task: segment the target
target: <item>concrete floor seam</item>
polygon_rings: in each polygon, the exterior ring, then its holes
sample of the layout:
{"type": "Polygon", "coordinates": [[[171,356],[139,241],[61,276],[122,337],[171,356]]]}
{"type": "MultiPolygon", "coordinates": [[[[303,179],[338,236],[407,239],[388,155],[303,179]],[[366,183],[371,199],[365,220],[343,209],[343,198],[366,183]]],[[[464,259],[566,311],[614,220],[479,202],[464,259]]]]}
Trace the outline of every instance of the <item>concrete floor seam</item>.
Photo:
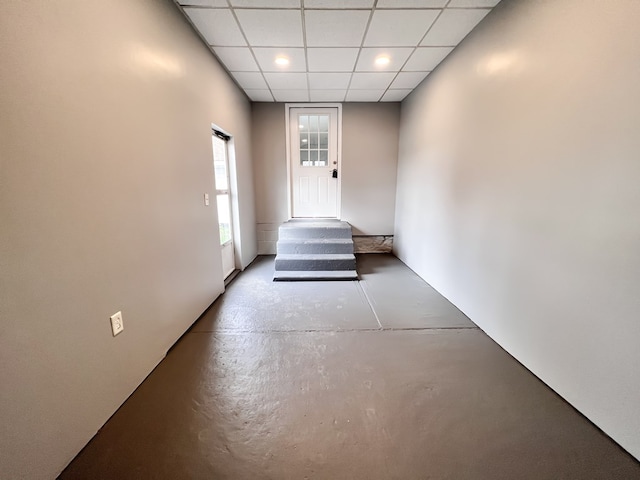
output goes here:
{"type": "Polygon", "coordinates": [[[191,334],[211,334],[216,335],[220,334],[227,335],[260,334],[293,334],[316,333],[325,333],[329,334],[342,333],[373,332],[377,332],[382,333],[387,332],[418,331],[445,331],[449,332],[459,330],[463,331],[470,330],[479,330],[477,326],[471,327],[415,327],[399,328],[395,327],[344,329],[337,330],[317,329],[291,330],[224,330],[220,329],[216,330],[198,331],[188,332],[191,334]]]}
{"type": "Polygon", "coordinates": [[[377,322],[380,327],[380,329],[384,329],[378,315],[371,300],[364,287],[364,281],[362,280],[358,280],[357,285],[364,296],[377,322]]]}

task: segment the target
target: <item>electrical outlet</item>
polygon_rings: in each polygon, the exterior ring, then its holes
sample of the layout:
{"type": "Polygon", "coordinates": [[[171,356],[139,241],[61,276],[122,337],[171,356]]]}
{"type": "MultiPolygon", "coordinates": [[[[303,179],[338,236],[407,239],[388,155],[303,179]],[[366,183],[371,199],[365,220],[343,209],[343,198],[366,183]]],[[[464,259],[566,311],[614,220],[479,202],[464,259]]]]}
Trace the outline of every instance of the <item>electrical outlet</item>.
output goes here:
{"type": "Polygon", "coordinates": [[[122,313],[123,312],[119,311],[110,317],[112,332],[114,337],[123,331],[124,327],[123,322],[122,313]]]}
{"type": "Polygon", "coordinates": [[[204,202],[205,206],[209,206],[210,204],[209,195],[210,194],[206,193],[204,195],[204,202]]]}

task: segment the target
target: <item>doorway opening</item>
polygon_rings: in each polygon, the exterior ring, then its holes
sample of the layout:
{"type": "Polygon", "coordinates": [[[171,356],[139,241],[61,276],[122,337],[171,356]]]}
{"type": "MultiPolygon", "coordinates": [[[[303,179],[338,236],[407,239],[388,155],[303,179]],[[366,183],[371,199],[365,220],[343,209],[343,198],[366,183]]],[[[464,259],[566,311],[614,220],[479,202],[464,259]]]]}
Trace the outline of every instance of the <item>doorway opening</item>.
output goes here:
{"type": "Polygon", "coordinates": [[[236,269],[234,239],[232,215],[232,199],[230,190],[229,157],[228,143],[231,137],[223,132],[214,128],[212,137],[216,199],[219,228],[219,238],[221,249],[223,277],[226,280],[236,269]]]}
{"type": "Polygon", "coordinates": [[[341,136],[341,105],[286,104],[287,130],[287,152],[289,207],[289,218],[340,218],[341,183],[340,166],[341,136]]]}

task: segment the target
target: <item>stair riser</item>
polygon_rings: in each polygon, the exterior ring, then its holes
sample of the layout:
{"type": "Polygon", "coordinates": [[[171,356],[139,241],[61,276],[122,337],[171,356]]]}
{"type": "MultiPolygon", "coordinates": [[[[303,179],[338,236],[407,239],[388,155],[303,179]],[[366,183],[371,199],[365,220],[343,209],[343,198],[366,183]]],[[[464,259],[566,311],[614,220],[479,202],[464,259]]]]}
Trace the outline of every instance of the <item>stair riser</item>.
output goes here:
{"type": "Polygon", "coordinates": [[[298,227],[294,228],[288,227],[279,229],[279,239],[350,239],[352,235],[351,228],[329,227],[298,227]]]}
{"type": "Polygon", "coordinates": [[[355,259],[322,259],[316,260],[294,259],[280,259],[276,257],[275,264],[275,270],[282,271],[319,271],[342,270],[355,270],[356,264],[355,259]]]}
{"type": "Polygon", "coordinates": [[[277,244],[277,253],[280,254],[354,254],[354,247],[352,242],[346,243],[306,243],[284,242],[279,241],[277,244]]]}

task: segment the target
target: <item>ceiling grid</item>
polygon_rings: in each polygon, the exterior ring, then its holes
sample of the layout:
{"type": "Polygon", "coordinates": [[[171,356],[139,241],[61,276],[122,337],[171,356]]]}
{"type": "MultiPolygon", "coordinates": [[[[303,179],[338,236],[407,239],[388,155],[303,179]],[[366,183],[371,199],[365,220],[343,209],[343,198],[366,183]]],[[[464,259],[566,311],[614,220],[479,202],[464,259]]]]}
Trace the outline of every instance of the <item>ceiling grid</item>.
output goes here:
{"type": "Polygon", "coordinates": [[[253,101],[282,102],[401,101],[466,37],[500,0],[174,0],[196,31],[236,82],[253,101]]]}

